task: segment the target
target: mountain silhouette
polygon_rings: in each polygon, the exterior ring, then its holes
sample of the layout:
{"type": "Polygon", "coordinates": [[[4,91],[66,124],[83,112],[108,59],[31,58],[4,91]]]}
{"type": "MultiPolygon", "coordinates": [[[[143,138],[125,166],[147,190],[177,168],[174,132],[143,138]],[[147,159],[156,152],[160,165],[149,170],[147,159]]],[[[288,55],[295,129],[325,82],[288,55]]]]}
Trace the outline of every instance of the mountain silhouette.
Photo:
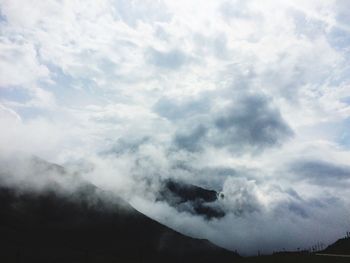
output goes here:
{"type": "MultiPolygon", "coordinates": [[[[346,255],[350,255],[350,237],[346,237],[338,240],[334,243],[330,245],[324,250],[323,249],[322,253],[337,254],[346,255]]],[[[349,260],[350,262],[350,259],[349,260]]]]}
{"type": "Polygon", "coordinates": [[[204,189],[204,188],[189,184],[179,181],[169,179],[164,181],[158,195],[157,200],[167,202],[171,206],[175,208],[179,211],[185,211],[195,215],[203,216],[205,218],[209,220],[215,218],[220,218],[225,216],[225,212],[221,208],[217,202],[218,200],[219,193],[213,190],[204,189]]]}
{"type": "MultiPolygon", "coordinates": [[[[114,194],[103,191],[90,183],[85,182],[72,192],[64,192],[58,185],[41,191],[18,189],[16,187],[0,186],[0,262],[31,262],[35,263],[44,262],[132,262],[236,262],[239,258],[238,254],[216,246],[208,241],[189,237],[181,234],[151,219],[137,211],[126,202],[114,194]]],[[[60,170],[57,165],[53,167],[60,170]]]]}

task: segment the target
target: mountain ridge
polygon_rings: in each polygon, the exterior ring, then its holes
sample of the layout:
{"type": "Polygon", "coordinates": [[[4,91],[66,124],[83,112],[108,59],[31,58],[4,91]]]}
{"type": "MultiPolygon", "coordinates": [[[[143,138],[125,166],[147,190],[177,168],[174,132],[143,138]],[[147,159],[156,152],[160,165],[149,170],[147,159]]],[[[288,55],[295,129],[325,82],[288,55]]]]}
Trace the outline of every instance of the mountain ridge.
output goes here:
{"type": "MultiPolygon", "coordinates": [[[[240,257],[236,253],[220,248],[206,240],[189,237],[182,234],[161,224],[137,211],[125,201],[116,195],[102,190],[87,182],[83,182],[73,191],[64,191],[60,185],[55,183],[49,187],[40,191],[28,188],[17,188],[12,185],[0,185],[0,247],[4,250],[0,254],[0,262],[7,262],[113,262],[120,260],[127,262],[211,262],[219,260],[223,262],[234,262],[240,257]]],[[[39,171],[45,171],[41,163],[39,171]]]]}

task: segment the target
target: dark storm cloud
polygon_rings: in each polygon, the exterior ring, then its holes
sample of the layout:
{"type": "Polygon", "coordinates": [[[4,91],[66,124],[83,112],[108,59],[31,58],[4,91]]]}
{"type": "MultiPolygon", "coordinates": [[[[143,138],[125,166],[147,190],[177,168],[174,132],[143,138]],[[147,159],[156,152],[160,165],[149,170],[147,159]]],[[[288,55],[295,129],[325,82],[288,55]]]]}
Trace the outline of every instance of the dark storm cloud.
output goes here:
{"type": "Polygon", "coordinates": [[[184,65],[184,64],[189,62],[189,58],[188,57],[185,53],[180,50],[176,49],[173,49],[167,52],[160,51],[150,47],[146,53],[146,57],[147,57],[149,62],[154,65],[161,68],[167,69],[174,70],[178,69],[184,65]]]}
{"type": "Polygon", "coordinates": [[[198,102],[194,105],[177,105],[175,108],[170,102],[170,108],[155,106],[160,114],[170,116],[174,119],[177,116],[185,116],[181,112],[190,109],[195,109],[199,112],[192,112],[190,124],[184,124],[185,127],[189,127],[190,132],[183,132],[184,128],[177,132],[174,139],[174,143],[176,147],[190,151],[198,151],[209,145],[219,148],[226,148],[234,152],[239,153],[245,151],[254,153],[259,152],[267,148],[282,144],[287,139],[293,135],[293,131],[283,119],[278,109],[273,106],[269,98],[262,95],[248,94],[250,95],[240,95],[235,98],[232,98],[228,105],[216,112],[209,112],[206,118],[199,117],[196,121],[192,115],[195,113],[199,115],[206,112],[200,112],[200,106],[205,105],[198,102]],[[196,128],[191,128],[197,123],[196,128]]]}
{"type": "Polygon", "coordinates": [[[274,214],[277,216],[292,216],[296,218],[308,219],[314,217],[315,211],[322,210],[326,211],[330,207],[335,206],[341,206],[341,200],[335,197],[331,194],[328,194],[321,197],[316,198],[304,199],[299,196],[294,190],[288,190],[286,191],[281,191],[285,194],[287,194],[288,198],[282,202],[277,205],[274,210],[274,214]],[[295,192],[295,193],[290,194],[290,191],[295,192]]]}
{"type": "Polygon", "coordinates": [[[279,111],[271,106],[268,98],[258,95],[246,96],[241,99],[234,102],[221,113],[223,114],[215,119],[215,126],[219,132],[220,136],[215,137],[215,144],[219,146],[229,145],[235,147],[234,148],[247,146],[252,148],[258,150],[280,144],[286,139],[292,135],[292,131],[283,119],[279,111]]]}
{"type": "Polygon", "coordinates": [[[307,218],[310,216],[308,212],[309,207],[319,207],[316,205],[314,205],[312,200],[307,200],[307,201],[300,197],[300,196],[293,188],[285,189],[279,188],[280,193],[282,193],[287,197],[286,200],[277,205],[274,212],[276,216],[287,215],[291,215],[302,218],[307,218]]]}
{"type": "Polygon", "coordinates": [[[321,184],[336,185],[342,183],[346,180],[350,180],[350,166],[340,165],[335,164],[320,160],[298,160],[300,161],[293,162],[290,166],[290,170],[297,175],[298,178],[304,179],[316,184],[321,184]]]}
{"type": "Polygon", "coordinates": [[[182,149],[185,149],[192,152],[201,150],[202,149],[201,144],[202,139],[203,139],[207,132],[207,128],[203,126],[198,126],[198,127],[188,134],[179,134],[175,135],[174,142],[176,146],[182,149]]]}
{"type": "Polygon", "coordinates": [[[278,207],[277,206],[274,212],[275,214],[281,216],[292,215],[301,218],[309,218],[309,214],[308,210],[311,206],[307,202],[299,200],[292,200],[281,203],[278,207]]]}

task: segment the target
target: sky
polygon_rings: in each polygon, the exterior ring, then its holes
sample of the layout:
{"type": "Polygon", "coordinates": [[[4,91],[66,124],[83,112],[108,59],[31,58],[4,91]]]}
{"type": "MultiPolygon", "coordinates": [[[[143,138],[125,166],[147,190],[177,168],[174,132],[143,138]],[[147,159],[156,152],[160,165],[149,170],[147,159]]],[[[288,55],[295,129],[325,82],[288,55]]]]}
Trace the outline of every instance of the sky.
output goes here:
{"type": "Polygon", "coordinates": [[[243,1],[205,0],[152,1],[102,0],[0,0],[0,155],[7,160],[23,152],[72,169],[101,188],[118,193],[141,212],[181,232],[195,237],[206,238],[218,245],[247,254],[285,249],[307,248],[319,242],[327,244],[345,235],[350,229],[350,35],[350,2],[345,0],[243,1]],[[219,204],[226,212],[225,218],[211,220],[176,210],[155,197],[161,181],[171,178],[225,193],[219,204]]]}

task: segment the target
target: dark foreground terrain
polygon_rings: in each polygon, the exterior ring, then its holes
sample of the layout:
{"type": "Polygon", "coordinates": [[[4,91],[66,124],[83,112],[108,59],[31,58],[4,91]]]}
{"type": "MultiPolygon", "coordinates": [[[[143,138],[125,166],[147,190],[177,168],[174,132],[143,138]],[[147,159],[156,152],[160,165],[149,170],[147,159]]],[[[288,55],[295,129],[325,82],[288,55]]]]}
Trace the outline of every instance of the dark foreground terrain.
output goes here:
{"type": "Polygon", "coordinates": [[[325,256],[320,256],[311,254],[309,255],[293,254],[295,255],[276,255],[264,256],[254,257],[244,258],[239,262],[254,263],[252,262],[261,263],[319,263],[348,263],[350,262],[350,258],[335,257],[325,256]]]}
{"type": "Polygon", "coordinates": [[[218,247],[205,240],[190,238],[168,228],[136,211],[122,200],[116,197],[107,196],[92,185],[86,185],[68,196],[52,191],[39,193],[19,193],[12,189],[0,187],[0,262],[33,262],[37,263],[42,262],[170,262],[236,262],[239,256],[234,253],[218,247]]]}
{"type": "MultiPolygon", "coordinates": [[[[326,248],[324,251],[323,251],[319,253],[334,254],[346,254],[350,256],[350,236],[348,236],[348,237],[340,239],[326,248]]],[[[350,263],[350,259],[349,257],[349,261],[350,263]]]]}
{"type": "Polygon", "coordinates": [[[305,251],[301,252],[279,252],[272,255],[261,256],[241,258],[240,262],[244,262],[251,263],[249,262],[266,263],[279,263],[277,262],[288,263],[296,262],[305,263],[311,263],[315,262],[326,263],[341,263],[350,262],[350,237],[340,239],[333,244],[332,244],[325,249],[321,251],[310,253],[305,251]]]}
{"type": "MultiPolygon", "coordinates": [[[[91,185],[85,185],[69,196],[50,191],[42,193],[20,193],[10,188],[0,187],[0,262],[31,262],[35,263],[48,262],[137,262],[277,262],[350,262],[350,258],[324,256],[308,253],[288,252],[265,256],[243,258],[234,253],[218,247],[205,240],[194,239],[180,234],[148,218],[135,210],[122,200],[116,197],[109,197],[91,185]]],[[[350,254],[350,239],[341,239],[320,253],[341,254],[350,254]]]]}

